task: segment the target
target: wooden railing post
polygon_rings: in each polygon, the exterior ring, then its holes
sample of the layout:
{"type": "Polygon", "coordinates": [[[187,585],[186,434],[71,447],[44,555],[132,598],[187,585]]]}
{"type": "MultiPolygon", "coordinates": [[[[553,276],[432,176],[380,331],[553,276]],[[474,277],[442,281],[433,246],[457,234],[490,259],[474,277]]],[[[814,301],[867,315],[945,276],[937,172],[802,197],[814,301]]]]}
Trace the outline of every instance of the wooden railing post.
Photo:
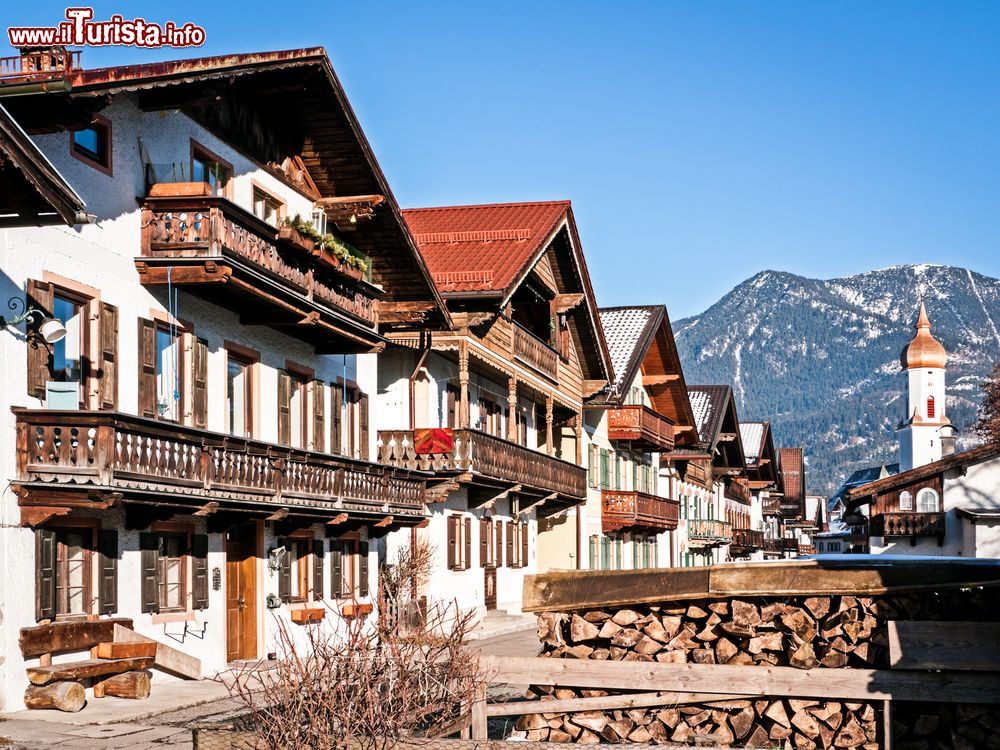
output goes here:
{"type": "Polygon", "coordinates": [[[464,429],[469,429],[471,418],[469,404],[469,395],[468,391],[469,381],[469,356],[467,343],[463,341],[460,345],[459,354],[459,371],[460,393],[459,416],[459,426],[464,429]]]}
{"type": "Polygon", "coordinates": [[[546,412],[545,416],[546,426],[546,442],[547,452],[549,456],[554,456],[553,426],[554,416],[554,403],[552,395],[548,394],[546,397],[546,412]]]}
{"type": "Polygon", "coordinates": [[[512,442],[517,442],[519,437],[518,434],[517,410],[518,412],[517,380],[515,376],[510,376],[508,380],[508,410],[507,433],[508,440],[512,442]]]}

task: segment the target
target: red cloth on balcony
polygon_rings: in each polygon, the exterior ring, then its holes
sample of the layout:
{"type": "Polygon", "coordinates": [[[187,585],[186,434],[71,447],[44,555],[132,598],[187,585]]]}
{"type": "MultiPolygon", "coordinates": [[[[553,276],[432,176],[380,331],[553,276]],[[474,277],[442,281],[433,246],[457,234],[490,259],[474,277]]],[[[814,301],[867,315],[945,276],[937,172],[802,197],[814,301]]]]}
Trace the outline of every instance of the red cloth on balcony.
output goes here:
{"type": "Polygon", "coordinates": [[[417,454],[445,454],[453,451],[453,434],[451,428],[423,428],[414,430],[414,449],[417,454]]]}

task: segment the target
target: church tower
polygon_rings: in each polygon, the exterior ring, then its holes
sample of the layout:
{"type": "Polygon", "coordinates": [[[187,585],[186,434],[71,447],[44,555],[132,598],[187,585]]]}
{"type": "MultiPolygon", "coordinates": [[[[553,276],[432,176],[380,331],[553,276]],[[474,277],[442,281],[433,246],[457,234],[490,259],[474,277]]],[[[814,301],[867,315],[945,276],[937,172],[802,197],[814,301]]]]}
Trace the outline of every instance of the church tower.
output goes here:
{"type": "Polygon", "coordinates": [[[927,315],[924,303],[921,299],[914,338],[901,351],[901,365],[907,376],[907,416],[897,429],[899,448],[900,470],[905,471],[939,460],[948,451],[943,449],[942,442],[947,449],[953,439],[953,429],[946,415],[945,394],[945,369],[947,362],[947,354],[944,348],[931,334],[931,325],[927,315]]]}

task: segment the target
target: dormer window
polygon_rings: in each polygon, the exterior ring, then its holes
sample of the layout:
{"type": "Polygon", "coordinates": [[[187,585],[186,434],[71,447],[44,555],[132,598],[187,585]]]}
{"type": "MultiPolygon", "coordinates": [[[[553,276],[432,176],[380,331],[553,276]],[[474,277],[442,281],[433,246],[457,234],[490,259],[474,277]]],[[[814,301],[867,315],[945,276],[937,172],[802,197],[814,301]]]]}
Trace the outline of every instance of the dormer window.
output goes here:
{"type": "Polygon", "coordinates": [[[110,176],[112,172],[111,147],[111,121],[98,115],[89,127],[71,133],[70,149],[73,156],[110,176]]]}

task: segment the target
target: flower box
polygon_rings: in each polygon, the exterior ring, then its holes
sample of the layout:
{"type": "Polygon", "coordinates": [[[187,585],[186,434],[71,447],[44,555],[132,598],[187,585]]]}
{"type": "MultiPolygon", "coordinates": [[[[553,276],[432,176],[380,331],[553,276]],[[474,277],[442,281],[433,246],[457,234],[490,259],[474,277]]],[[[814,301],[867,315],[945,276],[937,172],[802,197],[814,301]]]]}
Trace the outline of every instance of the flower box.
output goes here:
{"type": "Polygon", "coordinates": [[[359,618],[366,617],[373,612],[373,605],[368,603],[350,603],[342,605],[341,609],[341,613],[344,618],[359,618]]]}
{"type": "Polygon", "coordinates": [[[194,196],[199,197],[213,196],[215,194],[210,184],[203,182],[179,182],[161,183],[157,182],[149,187],[149,197],[175,197],[179,196],[188,197],[194,196]]]}
{"type": "Polygon", "coordinates": [[[325,615],[325,609],[321,607],[317,608],[304,608],[294,609],[290,611],[291,620],[295,623],[304,624],[318,622],[324,619],[325,615]]]}
{"type": "Polygon", "coordinates": [[[279,227],[277,237],[278,241],[311,254],[315,255],[317,250],[314,240],[304,236],[293,226],[284,225],[279,227]]]}

